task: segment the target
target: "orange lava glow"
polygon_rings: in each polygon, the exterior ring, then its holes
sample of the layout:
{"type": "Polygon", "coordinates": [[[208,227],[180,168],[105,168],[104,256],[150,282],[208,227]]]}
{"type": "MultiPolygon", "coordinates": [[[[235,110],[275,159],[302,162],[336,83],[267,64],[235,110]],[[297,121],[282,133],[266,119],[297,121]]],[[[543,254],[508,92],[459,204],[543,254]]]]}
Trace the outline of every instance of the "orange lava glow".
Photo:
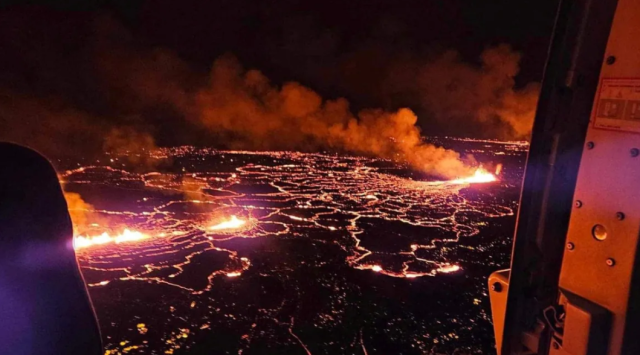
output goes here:
{"type": "Polygon", "coordinates": [[[476,169],[475,173],[471,176],[464,178],[460,178],[449,181],[451,182],[449,183],[458,184],[485,183],[497,181],[497,177],[493,174],[489,172],[484,168],[480,167],[481,168],[476,169]]]}
{"type": "Polygon", "coordinates": [[[450,273],[455,272],[460,270],[460,266],[447,264],[448,265],[443,265],[438,268],[437,271],[441,273],[450,273]]]}
{"type": "Polygon", "coordinates": [[[218,224],[217,224],[210,227],[208,228],[212,230],[217,230],[236,229],[241,227],[245,225],[247,221],[239,219],[235,216],[231,216],[231,218],[218,224]]]}
{"type": "Polygon", "coordinates": [[[87,236],[79,235],[75,237],[73,243],[75,249],[87,248],[96,245],[100,245],[113,243],[117,244],[129,242],[133,242],[143,240],[149,238],[149,235],[136,231],[132,231],[128,229],[123,229],[125,230],[121,233],[113,236],[106,232],[99,235],[93,236],[87,236]]]}

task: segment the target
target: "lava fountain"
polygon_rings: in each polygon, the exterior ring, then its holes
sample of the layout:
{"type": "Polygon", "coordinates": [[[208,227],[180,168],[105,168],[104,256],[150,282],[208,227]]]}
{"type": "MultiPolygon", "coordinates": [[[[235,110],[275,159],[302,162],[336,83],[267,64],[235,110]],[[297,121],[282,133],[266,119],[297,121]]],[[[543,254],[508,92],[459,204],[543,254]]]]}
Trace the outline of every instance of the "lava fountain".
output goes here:
{"type": "Polygon", "coordinates": [[[208,228],[211,230],[220,230],[235,229],[240,228],[246,224],[247,222],[238,218],[234,215],[229,219],[208,228]]]}
{"type": "Polygon", "coordinates": [[[493,182],[497,181],[497,176],[489,172],[485,168],[480,167],[475,171],[473,175],[465,178],[460,178],[448,181],[450,182],[448,183],[457,184],[483,183],[493,182]]]}

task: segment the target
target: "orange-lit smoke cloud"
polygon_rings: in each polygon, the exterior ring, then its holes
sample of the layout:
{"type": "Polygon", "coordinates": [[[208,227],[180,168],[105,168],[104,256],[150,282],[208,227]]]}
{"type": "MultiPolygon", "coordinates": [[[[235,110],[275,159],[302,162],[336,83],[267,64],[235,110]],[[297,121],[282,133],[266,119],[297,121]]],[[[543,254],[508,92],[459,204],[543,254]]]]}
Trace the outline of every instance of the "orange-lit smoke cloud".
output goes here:
{"type": "Polygon", "coordinates": [[[233,55],[224,55],[215,60],[208,75],[194,72],[188,65],[171,52],[160,49],[141,51],[136,48],[135,42],[119,25],[108,19],[102,19],[96,22],[98,37],[95,49],[95,63],[104,86],[114,94],[110,96],[112,104],[131,114],[161,108],[165,111],[175,112],[183,122],[205,130],[211,138],[205,144],[240,149],[295,150],[313,151],[322,150],[342,151],[394,159],[406,162],[416,169],[445,177],[454,177],[471,174],[473,169],[455,152],[423,143],[415,114],[409,108],[391,112],[375,109],[361,111],[356,116],[351,112],[347,99],[325,100],[315,91],[296,82],[288,82],[277,86],[258,70],[246,70],[233,55]]]}
{"type": "Polygon", "coordinates": [[[28,146],[46,155],[51,159],[64,158],[71,158],[76,159],[83,158],[90,159],[103,151],[107,151],[125,155],[132,164],[148,166],[152,164],[147,154],[151,150],[156,148],[153,137],[148,133],[133,127],[114,123],[74,107],[60,98],[51,97],[47,98],[38,98],[19,94],[0,89],[0,141],[9,141],[28,146]]]}
{"type": "MultiPolygon", "coordinates": [[[[125,30],[110,18],[98,17],[95,22],[92,39],[79,55],[78,63],[90,62],[78,80],[88,87],[93,99],[81,106],[63,96],[50,100],[44,95],[24,96],[8,90],[0,93],[0,138],[31,146],[50,156],[57,156],[69,152],[86,156],[106,150],[128,153],[134,164],[149,164],[143,153],[155,147],[156,141],[169,142],[164,144],[205,144],[220,147],[252,149],[333,150],[382,157],[407,162],[415,169],[449,178],[472,174],[472,159],[423,142],[414,111],[386,102],[393,110],[370,109],[353,113],[346,98],[324,99],[317,92],[296,82],[273,84],[261,71],[244,69],[232,55],[222,56],[213,63],[209,74],[197,72],[175,54],[163,49],[146,50],[125,30]]],[[[537,85],[533,84],[522,89],[514,89],[514,77],[519,71],[519,55],[506,46],[499,46],[483,52],[480,66],[468,65],[454,52],[447,52],[432,60],[414,60],[395,83],[387,83],[394,95],[412,98],[406,101],[428,120],[461,124],[471,121],[485,128],[498,128],[501,137],[524,138],[529,133],[537,96],[537,85]]],[[[73,89],[76,101],[83,102],[73,89]]]]}
{"type": "Polygon", "coordinates": [[[407,108],[391,112],[375,109],[361,110],[357,116],[351,113],[346,99],[324,100],[314,91],[296,82],[288,82],[279,87],[271,84],[263,74],[256,70],[245,70],[232,56],[223,56],[214,62],[207,87],[198,92],[193,109],[188,117],[212,131],[227,133],[226,138],[232,146],[256,149],[298,149],[305,150],[322,149],[341,150],[356,153],[400,160],[408,163],[415,169],[445,177],[463,176],[470,173],[471,169],[456,152],[437,147],[423,142],[419,129],[416,125],[417,116],[407,108]]]}
{"type": "Polygon", "coordinates": [[[95,227],[98,226],[104,227],[113,226],[116,221],[108,215],[102,214],[95,209],[94,205],[86,202],[80,194],[75,192],[64,191],[64,195],[72,222],[74,231],[74,235],[78,235],[83,234],[95,227]]]}
{"type": "Polygon", "coordinates": [[[520,89],[516,89],[514,79],[520,70],[519,63],[522,56],[505,44],[485,49],[480,57],[481,62],[480,66],[473,66],[462,61],[458,53],[454,51],[448,51],[427,64],[420,66],[417,73],[417,90],[422,106],[440,121],[450,120],[457,123],[472,120],[479,122],[489,128],[499,128],[497,134],[503,139],[528,139],[532,126],[539,93],[539,83],[531,83],[520,89]]]}
{"type": "Polygon", "coordinates": [[[0,89],[0,140],[14,142],[29,146],[50,156],[58,157],[83,155],[90,155],[100,150],[102,130],[86,113],[71,107],[61,100],[53,98],[35,98],[0,89]]]}
{"type": "Polygon", "coordinates": [[[64,196],[66,200],[70,216],[73,223],[74,234],[79,234],[77,228],[88,225],[89,221],[88,213],[95,208],[90,204],[86,203],[78,193],[70,192],[64,192],[64,196]]]}
{"type": "Polygon", "coordinates": [[[130,127],[114,127],[106,135],[103,146],[105,151],[114,153],[119,156],[125,156],[127,160],[137,168],[152,168],[159,162],[148,154],[157,148],[154,138],[148,132],[141,132],[130,127]]]}

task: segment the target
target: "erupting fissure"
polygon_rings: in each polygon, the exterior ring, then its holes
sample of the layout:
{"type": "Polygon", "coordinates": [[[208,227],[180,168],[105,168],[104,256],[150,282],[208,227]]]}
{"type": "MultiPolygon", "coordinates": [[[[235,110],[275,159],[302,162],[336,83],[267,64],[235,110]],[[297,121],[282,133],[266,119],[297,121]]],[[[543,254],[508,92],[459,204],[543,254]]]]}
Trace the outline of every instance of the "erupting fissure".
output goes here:
{"type": "MultiPolygon", "coordinates": [[[[410,252],[401,252],[416,259],[412,263],[422,263],[428,266],[428,271],[420,272],[413,270],[410,264],[406,262],[403,271],[393,271],[380,264],[371,265],[366,261],[373,253],[360,245],[358,219],[362,216],[371,216],[378,209],[398,198],[397,203],[405,204],[409,201],[401,197],[385,197],[385,189],[409,189],[402,194],[412,194],[419,190],[428,195],[455,194],[466,185],[498,181],[496,176],[481,166],[471,176],[436,182],[420,182],[377,173],[375,169],[361,165],[357,160],[370,158],[356,158],[356,165],[338,178],[332,169],[341,165],[331,161],[337,159],[315,154],[287,153],[253,153],[296,160],[300,163],[271,167],[250,165],[239,168],[225,178],[203,178],[191,173],[188,179],[190,202],[196,205],[216,205],[231,197],[229,207],[236,207],[236,202],[241,204],[246,195],[228,191],[226,186],[231,186],[247,179],[246,175],[263,175],[276,192],[262,196],[297,198],[287,186],[291,181],[282,180],[283,176],[300,173],[320,176],[324,175],[327,181],[318,181],[321,185],[327,184],[326,188],[335,189],[346,180],[363,181],[368,188],[354,197],[354,191],[345,190],[336,195],[318,194],[321,204],[335,205],[336,200],[356,198],[372,208],[372,212],[364,213],[336,208],[333,213],[349,214],[353,216],[348,229],[356,248],[345,246],[345,250],[351,249],[354,254],[348,257],[347,262],[357,269],[369,269],[388,276],[412,278],[422,276],[433,275],[437,272],[453,272],[459,270],[459,266],[436,263],[419,258],[415,253],[417,249],[429,249],[429,245],[413,245],[410,252]],[[220,186],[217,193],[225,197],[213,198],[202,191],[206,188],[211,188],[212,182],[220,186]],[[327,168],[313,165],[328,163],[327,168]],[[326,168],[330,172],[321,172],[326,168]]],[[[311,223],[328,231],[340,233],[344,227],[321,221],[322,213],[309,218],[275,209],[260,207],[260,203],[245,205],[242,209],[249,218],[239,218],[237,214],[231,214],[209,225],[198,223],[197,228],[206,233],[216,233],[207,236],[207,240],[214,242],[252,235],[261,235],[263,229],[270,225],[282,225],[280,234],[292,231],[290,226],[280,221],[260,221],[263,217],[253,218],[250,214],[260,211],[270,211],[266,217],[280,215],[289,219],[293,225],[311,223]],[[251,231],[257,225],[257,232],[251,231]]],[[[100,245],[141,242],[156,237],[180,236],[189,233],[187,221],[172,221],[170,213],[166,211],[172,205],[184,202],[172,201],[142,215],[155,220],[154,225],[168,217],[167,224],[180,229],[169,232],[152,227],[155,233],[144,233],[137,230],[145,225],[131,224],[120,234],[103,233],[96,235],[78,234],[74,239],[74,247],[78,250],[100,245]]],[[[108,167],[82,167],[67,172],[66,177],[106,170],[110,174],[124,174],[125,180],[140,179],[148,188],[180,191],[184,186],[164,185],[173,179],[162,178],[163,174],[155,172],[139,175],[108,167]]],[[[85,210],[92,207],[81,200],[77,194],[69,193],[69,200],[73,205],[85,210]]],[[[74,217],[77,230],[85,230],[90,221],[85,215],[74,217]]],[[[229,277],[241,276],[241,272],[232,270],[224,273],[229,277]]],[[[306,203],[297,207],[307,209],[312,207],[306,203]]],[[[314,196],[301,194],[306,200],[314,196]]],[[[169,156],[178,152],[166,152],[169,156]]],[[[235,154],[250,154],[247,152],[238,152],[235,154]]],[[[496,174],[501,170],[499,165],[496,174]]],[[[145,197],[144,202],[150,202],[145,197]]]]}
{"type": "MultiPolygon", "coordinates": [[[[205,148],[179,147],[160,150],[158,156],[167,157],[187,168],[178,173],[158,172],[139,173],[112,166],[82,166],[60,174],[66,193],[76,232],[74,245],[89,288],[115,287],[122,282],[141,282],[169,287],[190,297],[207,297],[207,292],[219,292],[215,285],[255,283],[256,277],[278,280],[290,280],[297,267],[318,270],[331,266],[372,272],[378,277],[414,279],[458,272],[464,268],[464,261],[448,253],[464,238],[477,234],[489,218],[513,215],[512,207],[484,201],[463,192],[472,185],[495,181],[496,177],[485,168],[478,168],[471,176],[441,181],[418,181],[402,175],[407,166],[384,159],[292,152],[219,151],[205,148]],[[79,195],[84,191],[92,191],[95,186],[117,198],[104,202],[95,192],[88,204],[79,195]]],[[[183,345],[185,338],[165,344],[167,352],[183,345]]],[[[112,343],[107,349],[123,349],[127,346],[112,343]]],[[[195,332],[205,329],[199,325],[189,330],[195,332]]]]}
{"type": "Polygon", "coordinates": [[[107,231],[99,235],[92,236],[78,235],[74,237],[74,248],[77,249],[85,248],[98,245],[113,243],[117,244],[131,242],[135,242],[149,238],[149,235],[137,231],[133,231],[125,228],[123,232],[112,236],[107,231]]]}
{"type": "Polygon", "coordinates": [[[475,171],[473,175],[468,177],[455,179],[448,181],[449,183],[456,184],[462,184],[481,183],[485,183],[497,181],[497,176],[489,172],[485,168],[480,167],[475,171]]]}

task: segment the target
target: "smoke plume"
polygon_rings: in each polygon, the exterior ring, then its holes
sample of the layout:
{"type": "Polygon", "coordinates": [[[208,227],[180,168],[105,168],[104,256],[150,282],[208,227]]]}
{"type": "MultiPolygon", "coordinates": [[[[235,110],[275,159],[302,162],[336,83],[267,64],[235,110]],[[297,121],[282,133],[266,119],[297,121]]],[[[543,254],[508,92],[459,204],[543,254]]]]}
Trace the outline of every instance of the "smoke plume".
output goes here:
{"type": "Polygon", "coordinates": [[[54,98],[38,98],[26,96],[0,89],[0,140],[10,141],[26,145],[53,157],[64,157],[79,154],[78,148],[83,147],[83,154],[91,155],[97,152],[101,143],[96,144],[92,142],[101,142],[101,128],[84,112],[72,108],[62,101],[54,98]]]}
{"type": "Polygon", "coordinates": [[[280,87],[271,84],[263,74],[256,70],[244,70],[234,57],[224,55],[213,64],[208,85],[196,94],[193,114],[187,115],[211,131],[226,133],[226,139],[231,146],[255,149],[285,149],[308,150],[323,149],[338,150],[406,161],[415,169],[447,177],[461,176],[470,173],[470,168],[456,152],[436,147],[423,142],[419,129],[416,125],[417,117],[411,110],[405,108],[392,112],[375,109],[362,110],[356,115],[351,113],[346,99],[324,100],[314,91],[296,82],[285,83],[280,87]]]}
{"type": "Polygon", "coordinates": [[[74,235],[76,235],[80,232],[76,229],[80,226],[87,226],[89,219],[88,213],[94,209],[94,207],[83,200],[80,194],[72,192],[64,192],[64,196],[66,200],[69,212],[74,228],[74,235]]]}
{"type": "Polygon", "coordinates": [[[5,90],[0,88],[0,140],[13,142],[28,146],[52,158],[89,159],[96,156],[105,150],[124,155],[134,164],[148,166],[152,164],[148,157],[147,153],[156,148],[153,137],[149,133],[140,131],[134,127],[111,122],[106,119],[73,107],[62,99],[54,97],[37,98],[23,95],[5,90]]]}
{"type": "Polygon", "coordinates": [[[148,154],[158,148],[156,147],[154,139],[148,132],[140,132],[130,127],[119,127],[117,128],[112,128],[104,138],[104,142],[103,146],[105,151],[113,153],[120,156],[125,156],[130,163],[136,168],[145,169],[149,169],[155,167],[159,162],[148,154]]]}
{"type": "Polygon", "coordinates": [[[520,89],[515,88],[515,77],[518,73],[521,55],[505,45],[485,49],[481,55],[481,66],[472,66],[463,62],[455,51],[448,51],[431,62],[419,68],[416,81],[421,105],[438,120],[451,120],[455,122],[474,120],[486,126],[499,128],[498,137],[509,139],[528,139],[533,122],[539,91],[539,83],[531,83],[520,89]]]}
{"type": "MultiPolygon", "coordinates": [[[[496,130],[496,136],[521,138],[528,135],[537,97],[537,84],[515,89],[514,78],[519,70],[520,55],[506,46],[491,47],[482,53],[480,65],[467,64],[454,52],[447,52],[432,59],[413,58],[388,63],[386,77],[382,74],[378,91],[408,98],[401,106],[383,98],[385,109],[363,109],[355,113],[345,98],[325,99],[317,92],[298,82],[273,83],[261,71],[244,68],[233,55],[224,55],[215,60],[208,74],[194,68],[167,49],[149,49],[110,17],[98,16],[92,21],[76,23],[60,33],[53,28],[32,45],[31,52],[19,47],[32,42],[0,41],[0,49],[17,56],[28,52],[28,57],[11,60],[11,76],[0,76],[0,138],[31,146],[51,157],[70,156],[88,157],[106,150],[125,154],[137,165],[153,164],[147,153],[158,145],[198,144],[226,148],[257,149],[328,150],[388,158],[408,163],[415,169],[448,178],[471,174],[475,164],[472,158],[424,142],[419,127],[428,127],[427,123],[452,122],[496,130]],[[72,53],[47,53],[63,49],[49,43],[52,38],[78,50],[72,53]],[[76,31],[91,33],[86,37],[68,35],[76,31]],[[42,58],[52,58],[57,63],[50,63],[42,58]],[[420,124],[415,111],[423,117],[420,124]]],[[[11,24],[11,30],[20,33],[17,29],[30,27],[30,20],[11,24]]],[[[356,62],[343,68],[368,68],[356,62]]],[[[364,60],[367,56],[350,56],[351,60],[364,60]]]]}

